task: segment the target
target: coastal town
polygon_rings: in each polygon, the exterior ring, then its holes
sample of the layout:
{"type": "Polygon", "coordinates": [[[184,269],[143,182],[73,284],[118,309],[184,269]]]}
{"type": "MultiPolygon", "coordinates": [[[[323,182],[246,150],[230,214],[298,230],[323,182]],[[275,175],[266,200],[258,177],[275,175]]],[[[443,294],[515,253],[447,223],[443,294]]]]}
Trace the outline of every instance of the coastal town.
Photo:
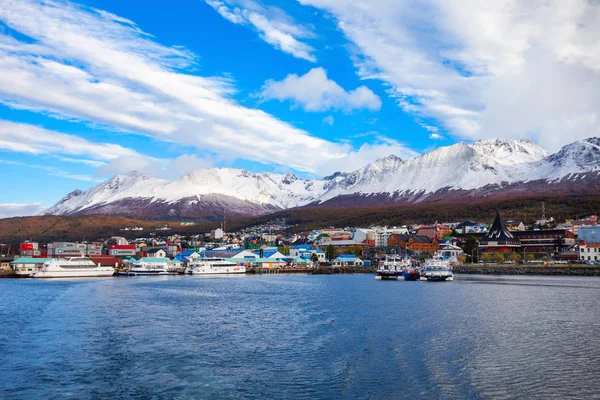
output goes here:
{"type": "MultiPolygon", "coordinates": [[[[442,259],[455,269],[469,265],[524,265],[547,266],[566,264],[600,265],[600,227],[597,215],[559,222],[541,212],[543,216],[528,226],[521,221],[504,220],[498,212],[489,223],[471,221],[438,223],[421,225],[325,228],[295,233],[283,220],[266,225],[249,227],[235,232],[226,232],[224,223],[218,228],[206,233],[185,236],[170,232],[176,229],[176,224],[157,227],[150,237],[143,237],[143,227],[123,227],[120,231],[133,231],[141,236],[127,239],[121,235],[95,241],[38,243],[33,239],[16,245],[0,244],[1,276],[35,277],[49,261],[56,260],[81,259],[93,266],[113,267],[116,273],[126,275],[181,274],[203,260],[218,260],[225,263],[219,273],[292,272],[373,272],[389,257],[403,258],[416,267],[433,258],[442,259]]],[[[188,226],[193,223],[181,222],[179,226],[188,226]]]]}

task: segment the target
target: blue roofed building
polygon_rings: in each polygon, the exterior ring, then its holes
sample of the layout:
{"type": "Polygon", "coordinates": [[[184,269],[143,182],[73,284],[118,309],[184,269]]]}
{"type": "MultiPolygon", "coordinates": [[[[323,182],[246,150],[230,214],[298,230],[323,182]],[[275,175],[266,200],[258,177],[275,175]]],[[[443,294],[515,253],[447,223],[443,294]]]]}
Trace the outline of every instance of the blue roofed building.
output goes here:
{"type": "Polygon", "coordinates": [[[332,260],[331,264],[333,267],[356,266],[364,266],[364,261],[360,258],[353,254],[342,254],[332,260]]]}

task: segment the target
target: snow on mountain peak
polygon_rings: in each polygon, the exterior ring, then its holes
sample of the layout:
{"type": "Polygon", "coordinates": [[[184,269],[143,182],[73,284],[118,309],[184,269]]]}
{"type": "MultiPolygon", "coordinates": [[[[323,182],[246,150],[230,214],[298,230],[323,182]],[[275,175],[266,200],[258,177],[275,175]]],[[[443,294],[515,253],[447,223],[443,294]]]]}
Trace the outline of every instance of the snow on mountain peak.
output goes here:
{"type": "Polygon", "coordinates": [[[438,148],[413,159],[405,161],[394,155],[381,158],[350,173],[337,173],[322,179],[301,179],[293,174],[258,173],[234,168],[206,168],[196,170],[180,178],[171,181],[152,178],[136,171],[123,175],[118,175],[86,191],[73,191],[48,210],[46,214],[64,214],[73,213],[127,199],[143,199],[148,202],[176,203],[184,199],[200,204],[203,196],[224,196],[272,208],[290,208],[304,205],[317,201],[325,201],[341,195],[364,194],[386,194],[390,196],[434,193],[441,189],[458,189],[471,190],[493,185],[541,180],[551,180],[564,177],[574,173],[582,173],[600,169],[600,138],[588,138],[565,146],[558,152],[549,156],[543,148],[528,140],[505,140],[495,139],[483,140],[469,144],[461,143],[438,148]]]}

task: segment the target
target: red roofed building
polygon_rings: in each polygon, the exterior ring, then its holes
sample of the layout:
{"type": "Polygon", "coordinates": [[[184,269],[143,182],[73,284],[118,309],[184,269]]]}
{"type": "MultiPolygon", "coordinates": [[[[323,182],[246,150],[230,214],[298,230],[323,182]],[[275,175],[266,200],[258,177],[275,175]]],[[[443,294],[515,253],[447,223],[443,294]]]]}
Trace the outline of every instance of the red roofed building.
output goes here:
{"type": "Polygon", "coordinates": [[[593,243],[579,242],[579,259],[582,261],[593,261],[600,262],[600,243],[593,243]]]}

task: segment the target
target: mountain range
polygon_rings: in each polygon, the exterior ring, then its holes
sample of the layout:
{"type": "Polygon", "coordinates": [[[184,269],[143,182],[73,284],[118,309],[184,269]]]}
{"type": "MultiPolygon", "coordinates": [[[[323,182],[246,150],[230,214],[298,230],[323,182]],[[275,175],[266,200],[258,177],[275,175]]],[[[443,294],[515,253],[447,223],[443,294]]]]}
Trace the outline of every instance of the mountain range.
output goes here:
{"type": "Polygon", "coordinates": [[[262,215],[296,207],[312,207],[324,205],[336,207],[361,206],[376,207],[397,204],[464,202],[473,199],[510,198],[528,195],[579,196],[600,194],[600,138],[588,138],[565,146],[553,155],[529,140],[485,140],[472,143],[460,143],[436,149],[411,160],[403,160],[393,155],[378,160],[350,173],[339,172],[321,179],[301,179],[292,174],[256,173],[241,169],[223,168],[198,169],[176,180],[155,179],[137,172],[116,176],[86,191],[75,190],[45,211],[45,215],[112,214],[151,219],[168,217],[219,220],[225,216],[238,217],[262,215]]]}

